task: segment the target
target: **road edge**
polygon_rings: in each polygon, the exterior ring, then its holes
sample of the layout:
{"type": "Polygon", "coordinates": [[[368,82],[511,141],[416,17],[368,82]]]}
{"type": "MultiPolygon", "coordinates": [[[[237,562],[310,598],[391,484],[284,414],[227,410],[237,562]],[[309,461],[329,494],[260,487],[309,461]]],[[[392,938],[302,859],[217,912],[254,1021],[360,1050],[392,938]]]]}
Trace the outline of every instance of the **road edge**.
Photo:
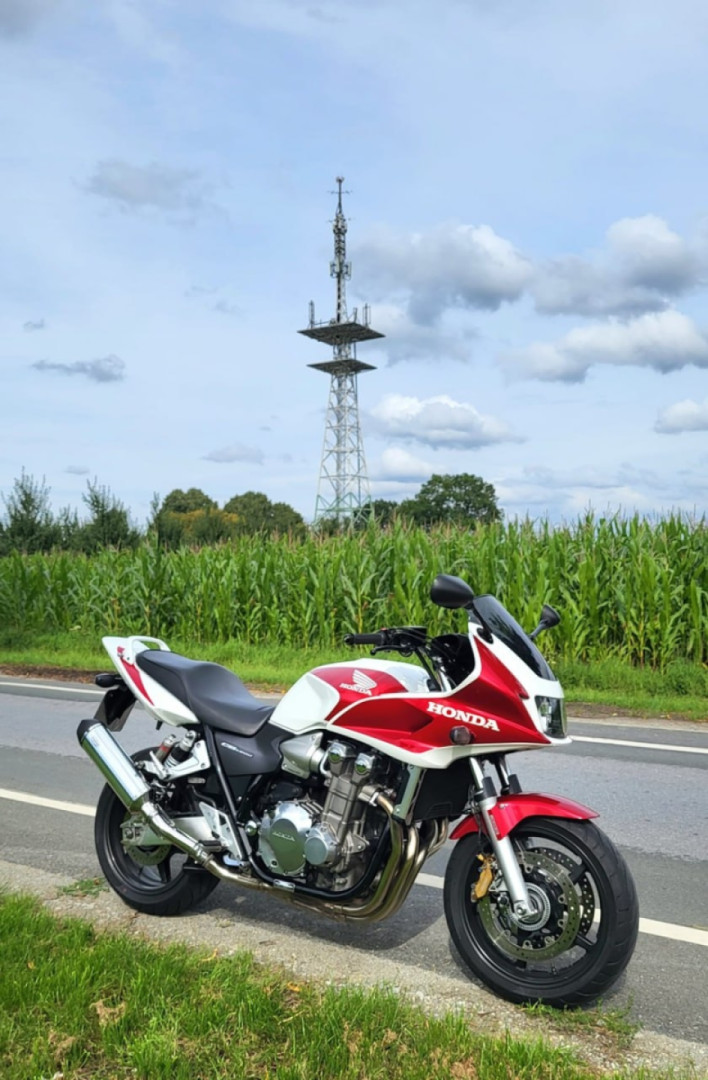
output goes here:
{"type": "Polygon", "coordinates": [[[605,1071],[673,1069],[687,1071],[694,1080],[708,1076],[708,1045],[679,1040],[641,1029],[624,1050],[598,1029],[573,1031],[566,1022],[556,1030],[548,1016],[535,1017],[501,1000],[462,976],[454,978],[390,960],[386,957],[329,943],[324,948],[305,932],[288,930],[263,922],[235,921],[232,914],[214,907],[214,899],[188,917],[155,919],[133,912],[108,890],[92,895],[77,895],[61,891],[74,884],[71,877],[0,859],[0,890],[36,896],[55,916],[80,918],[92,924],[97,930],[122,932],[162,944],[177,943],[225,956],[241,950],[251,951],[259,963],[290,970],[295,978],[305,978],[319,984],[354,984],[364,987],[385,986],[432,1014],[463,1010],[472,1027],[482,1034],[509,1034],[515,1038],[544,1038],[551,1044],[572,1049],[589,1067],[605,1071]]]}

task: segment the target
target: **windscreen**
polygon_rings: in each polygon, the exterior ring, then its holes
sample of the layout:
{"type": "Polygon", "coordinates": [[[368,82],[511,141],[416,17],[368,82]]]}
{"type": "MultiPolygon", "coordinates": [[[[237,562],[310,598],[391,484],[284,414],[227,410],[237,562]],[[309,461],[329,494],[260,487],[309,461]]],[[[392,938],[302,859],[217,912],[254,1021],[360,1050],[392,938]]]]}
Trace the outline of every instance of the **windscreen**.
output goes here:
{"type": "Polygon", "coordinates": [[[523,660],[526,665],[537,675],[543,679],[554,680],[555,677],[547,662],[528,635],[496,598],[490,595],[475,596],[473,614],[475,609],[492,632],[498,638],[523,660]]]}

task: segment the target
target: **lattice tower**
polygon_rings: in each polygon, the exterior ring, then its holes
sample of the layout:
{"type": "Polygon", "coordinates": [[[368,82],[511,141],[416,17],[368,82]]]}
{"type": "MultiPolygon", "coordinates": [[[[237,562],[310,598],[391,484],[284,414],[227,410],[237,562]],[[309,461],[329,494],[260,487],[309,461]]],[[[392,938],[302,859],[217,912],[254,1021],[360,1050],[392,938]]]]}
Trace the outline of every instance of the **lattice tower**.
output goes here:
{"type": "Polygon", "coordinates": [[[361,322],[356,308],[348,315],[346,299],[346,282],[351,276],[351,264],[346,257],[347,222],[342,209],[343,177],[337,177],[337,209],[333,223],[334,245],[334,258],[330,265],[330,273],[336,282],[336,316],[328,322],[316,322],[313,301],[309,307],[309,327],[299,333],[333,347],[332,360],[308,366],[330,375],[330,386],[314,520],[315,524],[326,518],[341,522],[354,519],[370,498],[364,450],[359,420],[357,376],[361,372],[375,370],[374,366],[357,360],[356,343],[384,337],[369,326],[370,315],[369,306],[364,304],[361,322]]]}

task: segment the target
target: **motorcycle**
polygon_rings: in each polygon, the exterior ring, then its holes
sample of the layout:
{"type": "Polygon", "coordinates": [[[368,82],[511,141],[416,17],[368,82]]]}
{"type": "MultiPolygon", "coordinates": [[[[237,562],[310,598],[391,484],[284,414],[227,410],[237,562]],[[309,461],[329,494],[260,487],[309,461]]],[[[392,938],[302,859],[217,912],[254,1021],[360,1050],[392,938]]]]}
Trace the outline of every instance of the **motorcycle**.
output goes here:
{"type": "Polygon", "coordinates": [[[547,604],[537,628],[528,635],[492,595],[476,595],[463,579],[440,574],[430,590],[434,604],[468,612],[468,632],[429,636],[423,626],[406,626],[347,636],[346,644],[373,647],[370,655],[315,668],[302,676],[274,707],[252,696],[236,675],[216,664],[185,658],[154,637],[103,638],[117,672],[97,675],[96,683],[107,691],[94,718],[79,723],[77,738],[106,778],[94,821],[97,855],[106,880],[125,903],[141,912],[171,917],[204,900],[220,881],[271,893],[323,915],[354,922],[378,921],[399,911],[427,858],[453,840],[444,880],[444,910],[454,945],[469,971],[498,994],[514,1002],[541,1002],[558,1007],[591,1003],[617,979],[632,955],[639,926],[635,886],[621,854],[593,822],[596,812],[567,798],[523,791],[506,758],[511,752],[569,744],[562,688],[534,641],[560,618],[547,604]],[[115,739],[136,702],[170,732],[155,746],[130,757],[115,739]],[[381,652],[398,653],[400,660],[376,658],[381,652]]]}

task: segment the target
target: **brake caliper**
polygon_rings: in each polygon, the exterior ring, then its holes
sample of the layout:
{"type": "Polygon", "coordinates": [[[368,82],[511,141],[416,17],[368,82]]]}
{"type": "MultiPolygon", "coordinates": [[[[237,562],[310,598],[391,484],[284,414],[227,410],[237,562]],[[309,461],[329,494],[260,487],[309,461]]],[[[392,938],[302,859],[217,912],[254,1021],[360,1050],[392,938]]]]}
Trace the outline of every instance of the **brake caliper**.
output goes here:
{"type": "Polygon", "coordinates": [[[481,854],[476,857],[483,864],[480,870],[472,895],[474,900],[478,901],[485,897],[493,880],[494,874],[492,868],[493,855],[488,854],[481,854]]]}

